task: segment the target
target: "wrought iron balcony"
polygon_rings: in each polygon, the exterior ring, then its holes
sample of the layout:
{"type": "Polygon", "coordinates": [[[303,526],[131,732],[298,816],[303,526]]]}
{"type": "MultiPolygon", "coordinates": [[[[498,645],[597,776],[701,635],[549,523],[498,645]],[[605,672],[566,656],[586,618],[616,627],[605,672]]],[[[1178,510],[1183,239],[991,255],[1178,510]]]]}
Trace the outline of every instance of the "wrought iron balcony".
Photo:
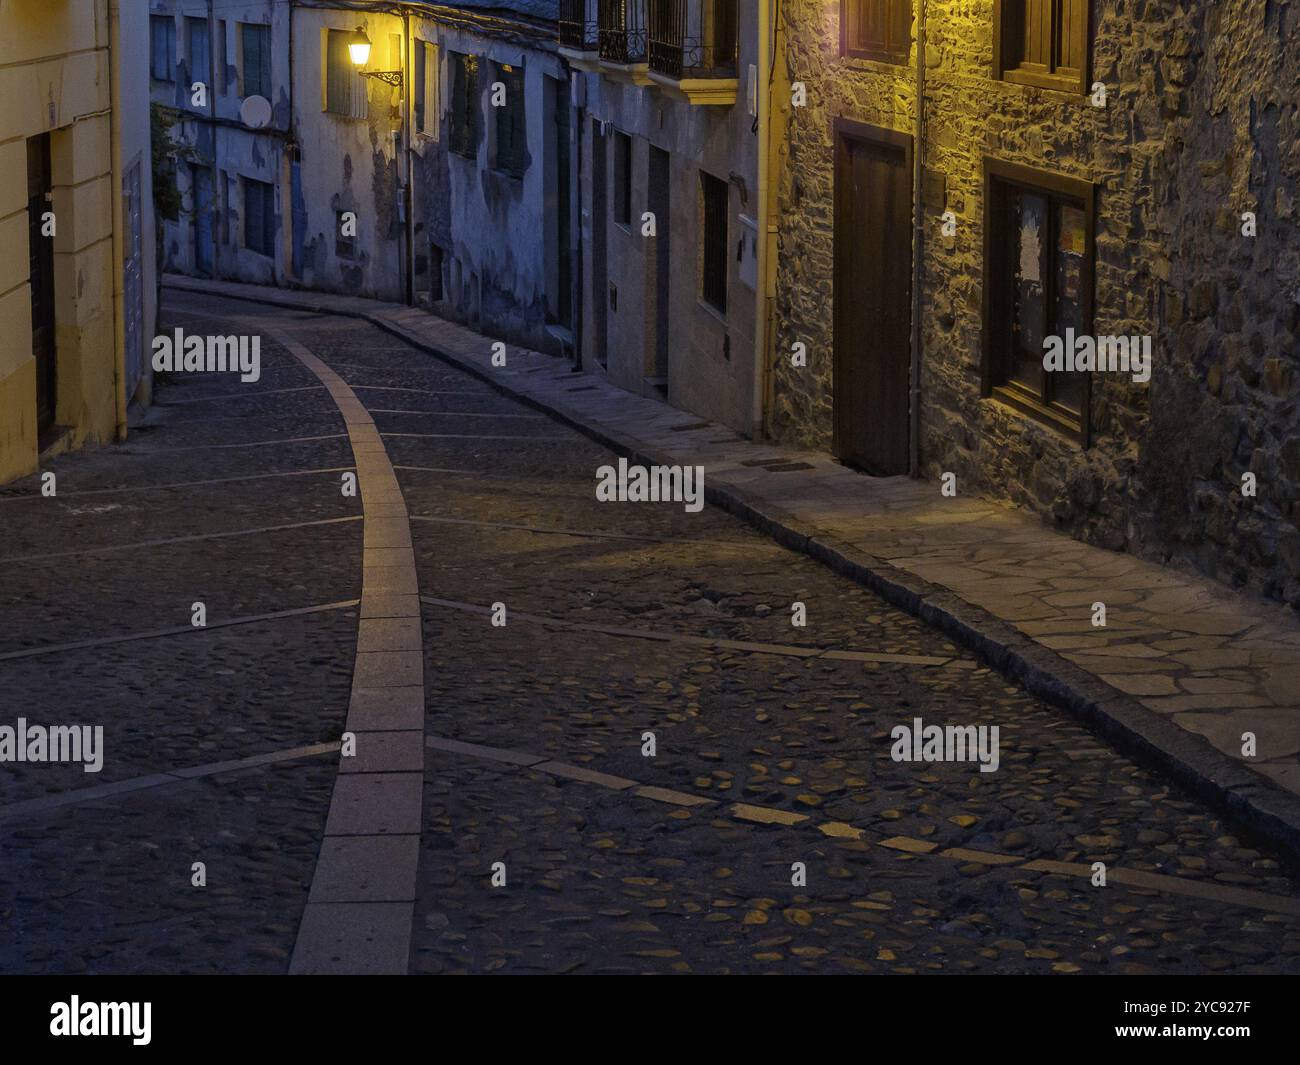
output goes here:
{"type": "Polygon", "coordinates": [[[651,71],[669,79],[686,80],[714,78],[737,79],[737,0],[649,0],[649,39],[648,62],[651,71]]]}
{"type": "Polygon", "coordinates": [[[597,20],[588,18],[588,9],[596,7],[592,0],[560,0],[559,11],[559,42],[562,48],[575,52],[596,52],[598,48],[597,20]]]}
{"type": "Polygon", "coordinates": [[[646,0],[599,0],[598,21],[599,55],[602,60],[621,65],[646,64],[647,46],[646,0]]]}

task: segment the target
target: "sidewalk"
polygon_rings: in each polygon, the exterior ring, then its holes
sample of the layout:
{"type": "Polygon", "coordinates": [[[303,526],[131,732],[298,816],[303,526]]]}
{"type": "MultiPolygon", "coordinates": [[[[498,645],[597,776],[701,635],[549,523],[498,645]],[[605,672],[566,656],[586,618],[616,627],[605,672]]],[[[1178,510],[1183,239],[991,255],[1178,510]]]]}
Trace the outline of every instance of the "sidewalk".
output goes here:
{"type": "Polygon", "coordinates": [[[978,499],[943,498],[936,483],[870,477],[848,470],[825,455],[756,443],[655,400],[634,396],[551,356],[509,346],[505,369],[491,366],[493,340],[417,309],[363,299],[169,276],[169,287],[327,314],[356,315],[466,370],[642,463],[704,465],[707,500],[743,517],[791,549],[805,552],[955,637],[1026,688],[1091,722],[1112,741],[1155,762],[1174,778],[1300,856],[1300,621],[1290,609],[1255,600],[1211,581],[1075,541],[1012,509],[978,499]],[[1092,603],[1106,603],[1107,627],[1092,627],[1092,603]],[[1242,758],[1242,734],[1256,735],[1256,757],[1242,758]]]}

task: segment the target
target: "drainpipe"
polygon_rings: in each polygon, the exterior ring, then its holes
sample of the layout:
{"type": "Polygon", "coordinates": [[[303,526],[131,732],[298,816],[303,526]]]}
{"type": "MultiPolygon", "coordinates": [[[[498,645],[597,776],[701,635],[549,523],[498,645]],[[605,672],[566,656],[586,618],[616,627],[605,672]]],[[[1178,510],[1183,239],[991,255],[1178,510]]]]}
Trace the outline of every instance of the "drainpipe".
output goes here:
{"type": "Polygon", "coordinates": [[[566,237],[573,255],[573,275],[571,279],[571,302],[570,315],[574,338],[574,372],[581,372],[583,364],[584,318],[583,296],[584,274],[584,257],[582,235],[582,152],[586,113],[585,109],[574,104],[574,78],[586,75],[573,72],[566,61],[563,67],[569,76],[571,115],[570,137],[573,143],[571,159],[572,186],[570,192],[571,215],[570,232],[566,237]]]}
{"type": "Polygon", "coordinates": [[[757,42],[755,95],[758,127],[757,164],[756,303],[754,321],[754,374],[752,388],[751,437],[756,440],[764,438],[770,373],[768,325],[769,271],[771,253],[769,227],[769,151],[771,124],[770,75],[772,51],[772,15],[774,0],[759,0],[756,4],[757,42]]]}
{"type": "Polygon", "coordinates": [[[912,272],[910,386],[910,426],[909,471],[911,477],[920,478],[920,419],[922,340],[921,318],[923,274],[924,228],[922,196],[924,117],[924,98],[926,79],[926,0],[917,0],[917,31],[914,134],[913,141],[913,211],[914,231],[912,272]]]}
{"type": "MultiPolygon", "coordinates": [[[[405,47],[405,60],[402,80],[404,101],[403,146],[406,165],[404,198],[406,222],[405,303],[409,306],[414,306],[415,244],[414,199],[413,100],[414,42],[412,38],[409,10],[403,9],[403,20],[405,47]]],[[[429,75],[426,69],[426,80],[429,75]]]]}
{"type": "MultiPolygon", "coordinates": [[[[113,273],[112,299],[114,326],[114,360],[115,434],[118,441],[125,441],[128,429],[127,400],[125,393],[126,371],[125,294],[124,289],[123,174],[120,116],[122,112],[121,85],[121,62],[122,38],[120,0],[113,0],[107,9],[108,21],[106,28],[110,53],[110,128],[113,219],[112,233],[113,273]]],[[[142,217],[146,206],[141,203],[142,217]]]]}

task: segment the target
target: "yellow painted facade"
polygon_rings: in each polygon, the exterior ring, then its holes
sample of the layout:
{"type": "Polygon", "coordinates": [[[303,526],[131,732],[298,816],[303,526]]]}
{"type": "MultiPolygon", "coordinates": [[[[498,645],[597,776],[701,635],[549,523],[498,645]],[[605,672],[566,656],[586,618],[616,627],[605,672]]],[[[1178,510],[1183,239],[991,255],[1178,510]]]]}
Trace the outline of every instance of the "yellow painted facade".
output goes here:
{"type": "Polygon", "coordinates": [[[144,5],[128,5],[124,23],[114,0],[8,0],[0,6],[0,484],[36,471],[42,449],[58,451],[122,437],[126,426],[125,332],[123,259],[131,256],[136,267],[130,284],[133,349],[152,328],[153,284],[147,95],[135,100],[136,64],[148,62],[144,5]],[[29,149],[48,133],[50,201],[53,263],[54,354],[53,425],[37,430],[37,364],[33,354],[33,300],[29,213],[29,149]],[[130,167],[130,203],[124,201],[124,167],[130,167]],[[123,104],[123,87],[133,93],[123,104]]]}

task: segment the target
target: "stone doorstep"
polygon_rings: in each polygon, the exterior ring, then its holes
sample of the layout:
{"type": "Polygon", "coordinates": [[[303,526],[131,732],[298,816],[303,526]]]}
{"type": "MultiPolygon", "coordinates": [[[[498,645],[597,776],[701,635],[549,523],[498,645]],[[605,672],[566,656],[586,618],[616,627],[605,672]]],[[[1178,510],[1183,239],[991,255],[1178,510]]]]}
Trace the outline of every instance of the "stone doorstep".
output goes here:
{"type": "MultiPolygon", "coordinates": [[[[1118,694],[1095,677],[1015,629],[1014,625],[960,599],[949,589],[932,584],[816,528],[772,499],[757,497],[717,477],[706,483],[706,500],[748,522],[783,545],[806,554],[881,595],[893,605],[910,612],[981,655],[1003,674],[1035,695],[1099,725],[1111,741],[1176,777],[1181,783],[1296,856],[1300,856],[1300,796],[1211,746],[1204,738],[1166,721],[1132,697],[1118,694]]],[[[359,318],[480,379],[495,390],[553,414],[576,431],[635,462],[673,464],[626,428],[638,418],[623,418],[616,427],[574,405],[572,395],[561,401],[517,374],[495,371],[481,354],[470,355],[457,337],[462,328],[429,316],[422,320],[381,302],[329,306],[320,302],[295,299],[260,287],[230,283],[200,288],[171,280],[172,287],[359,318]],[[429,328],[415,330],[415,324],[442,330],[445,340],[428,339],[429,328]]],[[[642,410],[664,407],[664,418],[684,416],[641,396],[642,410]]],[[[888,486],[880,491],[879,507],[893,497],[888,486]]],[[[770,454],[770,445],[751,445],[757,454],[770,454]]],[[[373,429],[356,427],[352,440],[373,429]]]]}

